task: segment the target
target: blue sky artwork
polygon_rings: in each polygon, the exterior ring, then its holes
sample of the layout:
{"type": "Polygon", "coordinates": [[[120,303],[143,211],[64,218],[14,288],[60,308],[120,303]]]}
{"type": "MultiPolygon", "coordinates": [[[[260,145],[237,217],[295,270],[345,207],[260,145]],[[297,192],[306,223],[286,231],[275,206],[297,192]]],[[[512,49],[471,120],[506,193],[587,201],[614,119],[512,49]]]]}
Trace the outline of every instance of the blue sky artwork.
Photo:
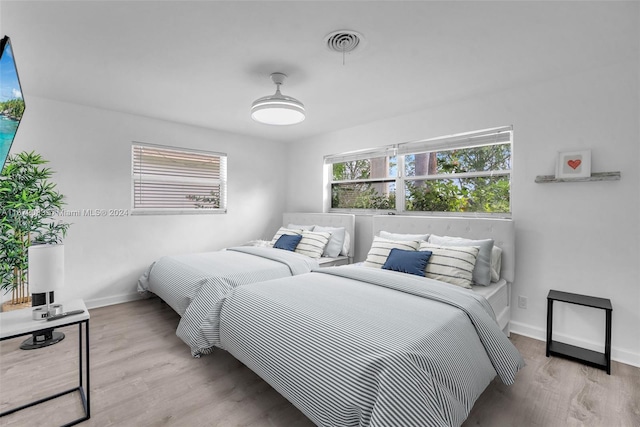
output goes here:
{"type": "Polygon", "coordinates": [[[22,92],[12,49],[10,41],[6,39],[0,59],[0,107],[0,146],[0,166],[3,166],[7,157],[15,136],[21,117],[16,117],[10,113],[3,103],[16,99],[23,100],[22,92]]]}

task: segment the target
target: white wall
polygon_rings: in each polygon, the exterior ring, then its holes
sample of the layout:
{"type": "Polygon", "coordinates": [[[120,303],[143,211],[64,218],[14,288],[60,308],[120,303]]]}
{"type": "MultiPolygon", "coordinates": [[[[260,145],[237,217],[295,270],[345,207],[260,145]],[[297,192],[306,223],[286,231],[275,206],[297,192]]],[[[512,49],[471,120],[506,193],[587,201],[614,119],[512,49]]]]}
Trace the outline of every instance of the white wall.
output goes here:
{"type": "MultiPolygon", "coordinates": [[[[640,246],[639,147],[639,67],[637,56],[631,60],[624,58],[619,62],[545,81],[532,83],[506,91],[468,99],[464,101],[329,134],[291,145],[289,160],[292,175],[299,178],[288,181],[287,210],[318,211],[323,210],[323,155],[511,124],[514,128],[512,191],[512,214],[517,232],[516,277],[512,294],[512,331],[544,340],[546,328],[546,298],[549,288],[610,298],[613,305],[613,359],[640,366],[640,299],[639,272],[640,246]],[[557,150],[592,149],[592,171],[622,171],[622,180],[611,182],[534,184],[535,175],[553,174],[557,150]],[[516,303],[518,295],[528,296],[528,309],[518,309],[516,303]]],[[[556,304],[554,331],[559,339],[602,351],[604,339],[604,312],[585,308],[556,304]]],[[[370,217],[357,217],[357,260],[365,257],[372,238],[370,217]]],[[[637,35],[629,45],[637,51],[637,35]]]]}
{"type": "Polygon", "coordinates": [[[58,300],[74,297],[84,298],[90,307],[126,301],[137,297],[136,282],[141,273],[158,257],[169,254],[213,250],[272,235],[280,224],[284,200],[283,189],[285,178],[281,165],[285,145],[215,131],[33,97],[26,96],[26,111],[10,153],[34,150],[50,161],[49,166],[56,171],[52,181],[67,199],[67,210],[130,209],[131,191],[131,142],[136,141],[228,153],[228,214],[168,215],[127,215],[119,217],[100,217],[84,216],[63,218],[72,223],[65,241],[65,288],[56,295],[58,300]]]}
{"type": "MultiPolygon", "coordinates": [[[[504,125],[514,124],[513,218],[517,229],[517,266],[512,298],[514,332],[544,339],[547,293],[550,288],[611,298],[613,303],[613,359],[640,366],[640,246],[640,179],[636,162],[640,161],[638,24],[627,46],[620,46],[620,53],[635,52],[635,57],[602,64],[601,68],[575,73],[558,70],[558,77],[547,81],[526,82],[508,91],[481,95],[452,104],[325,135],[287,146],[218,132],[26,96],[27,109],[12,151],[35,150],[51,161],[58,187],[68,198],[68,209],[128,209],[130,204],[129,149],[131,140],[228,152],[229,156],[229,214],[223,215],[92,217],[74,217],[66,242],[67,286],[63,294],[85,298],[92,307],[135,298],[135,283],[140,273],[156,258],[165,254],[214,249],[259,237],[269,237],[279,224],[282,211],[321,211],[323,207],[322,157],[327,154],[504,125]],[[591,148],[594,171],[622,171],[622,181],[596,183],[534,184],[535,175],[552,174],[557,150],[591,148]],[[528,309],[517,309],[517,295],[528,296],[528,309]],[[286,178],[284,172],[283,155],[288,159],[286,178]]],[[[557,307],[555,330],[570,342],[597,349],[604,337],[602,314],[585,308],[557,307]]],[[[371,239],[371,218],[357,217],[357,259],[364,259],[371,239]]],[[[605,31],[580,35],[585,49],[607,35],[605,31]]],[[[628,8],[638,15],[638,6],[628,8]]]]}

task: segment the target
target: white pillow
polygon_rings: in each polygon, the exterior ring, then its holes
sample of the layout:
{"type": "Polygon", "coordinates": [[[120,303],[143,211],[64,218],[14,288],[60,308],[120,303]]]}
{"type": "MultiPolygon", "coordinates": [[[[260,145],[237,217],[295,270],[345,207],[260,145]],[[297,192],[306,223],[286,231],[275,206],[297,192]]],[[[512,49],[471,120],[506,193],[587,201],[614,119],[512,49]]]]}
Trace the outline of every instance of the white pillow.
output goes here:
{"type": "Polygon", "coordinates": [[[242,245],[245,246],[264,247],[269,247],[271,244],[271,242],[266,240],[252,240],[242,245]]]}
{"type": "Polygon", "coordinates": [[[324,251],[323,256],[328,257],[334,258],[339,256],[343,248],[345,237],[346,231],[344,227],[333,227],[315,226],[313,232],[329,232],[331,236],[329,242],[326,246],[324,251]]]}
{"type": "Polygon", "coordinates": [[[278,239],[279,239],[281,235],[285,234],[290,235],[299,235],[302,233],[302,229],[291,229],[283,227],[280,227],[279,229],[274,236],[270,243],[270,246],[273,246],[278,239]]]}
{"type": "Polygon", "coordinates": [[[431,235],[428,241],[433,244],[443,246],[477,246],[479,249],[477,260],[473,274],[473,282],[477,285],[488,286],[491,282],[491,260],[492,250],[494,243],[493,239],[475,240],[457,237],[431,235]]]}
{"type": "Polygon", "coordinates": [[[295,252],[314,258],[319,258],[321,257],[328,242],[331,236],[330,232],[319,232],[302,230],[302,238],[296,247],[295,252]]]}
{"type": "Polygon", "coordinates": [[[386,239],[400,241],[427,241],[429,237],[429,234],[407,234],[393,233],[385,231],[380,231],[379,236],[386,239]]]}
{"type": "Polygon", "coordinates": [[[340,255],[349,256],[347,255],[352,255],[354,254],[350,254],[351,245],[350,243],[351,237],[349,232],[345,230],[345,237],[344,242],[340,255]]]}
{"type": "Polygon", "coordinates": [[[291,224],[291,223],[287,225],[288,230],[289,229],[297,229],[310,231],[314,231],[314,229],[315,225],[303,225],[291,224]]]}
{"type": "Polygon", "coordinates": [[[372,244],[365,261],[364,266],[376,268],[380,268],[384,265],[391,250],[394,248],[406,250],[417,250],[420,244],[418,241],[396,241],[387,239],[377,236],[375,236],[372,244]]]}
{"type": "Polygon", "coordinates": [[[491,282],[495,282],[499,281],[500,277],[501,267],[501,259],[502,249],[499,247],[494,245],[492,250],[491,259],[491,282]]]}
{"type": "Polygon", "coordinates": [[[431,251],[432,255],[429,259],[425,272],[426,277],[466,288],[471,288],[473,273],[479,248],[475,246],[442,246],[436,245],[426,242],[421,242],[418,250],[425,251],[431,251]]]}

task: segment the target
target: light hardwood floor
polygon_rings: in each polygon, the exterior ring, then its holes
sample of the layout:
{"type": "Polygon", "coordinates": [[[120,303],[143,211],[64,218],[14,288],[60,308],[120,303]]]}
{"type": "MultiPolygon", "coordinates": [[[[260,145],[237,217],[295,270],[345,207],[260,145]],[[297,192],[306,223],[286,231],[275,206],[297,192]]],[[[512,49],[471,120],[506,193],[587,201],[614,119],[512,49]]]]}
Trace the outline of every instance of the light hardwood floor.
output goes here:
{"type": "MultiPolygon", "coordinates": [[[[85,427],[128,426],[313,426],[305,416],[256,375],[223,350],[196,360],[191,357],[188,347],[174,334],[179,318],[168,306],[156,299],[139,301],[91,310],[91,419],[80,425],[85,427]]],[[[545,358],[543,342],[512,334],[512,340],[525,358],[527,366],[519,373],[515,385],[505,387],[497,378],[479,398],[464,426],[604,426],[640,426],[640,369],[614,362],[611,377],[602,371],[559,358],[545,358]]],[[[0,412],[50,393],[53,387],[73,388],[77,380],[77,326],[62,329],[67,336],[60,344],[38,350],[24,351],[18,349],[22,338],[0,342],[0,412]]],[[[81,416],[82,409],[77,395],[70,395],[0,419],[0,426],[55,426],[81,416]]]]}

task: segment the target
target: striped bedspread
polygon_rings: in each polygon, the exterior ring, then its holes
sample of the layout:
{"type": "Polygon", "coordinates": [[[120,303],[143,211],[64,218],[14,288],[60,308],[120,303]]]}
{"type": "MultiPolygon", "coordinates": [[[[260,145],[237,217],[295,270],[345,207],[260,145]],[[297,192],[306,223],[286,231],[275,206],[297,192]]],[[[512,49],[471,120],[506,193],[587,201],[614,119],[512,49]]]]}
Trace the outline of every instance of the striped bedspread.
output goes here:
{"type": "Polygon", "coordinates": [[[219,342],[218,322],[220,306],[225,295],[237,286],[305,273],[319,266],[316,260],[293,252],[270,248],[246,246],[229,248],[222,251],[163,257],[151,265],[148,271],[139,278],[138,289],[140,293],[150,292],[158,296],[175,310],[181,317],[176,334],[189,345],[194,356],[210,353],[219,342]]]}
{"type": "Polygon", "coordinates": [[[391,271],[361,267],[344,266],[317,270],[312,273],[236,288],[226,297],[221,310],[220,337],[222,346],[270,384],[319,426],[459,426],[466,418],[476,400],[497,373],[505,384],[513,383],[516,372],[525,365],[522,357],[498,326],[491,308],[485,299],[463,289],[436,281],[391,271]]]}

